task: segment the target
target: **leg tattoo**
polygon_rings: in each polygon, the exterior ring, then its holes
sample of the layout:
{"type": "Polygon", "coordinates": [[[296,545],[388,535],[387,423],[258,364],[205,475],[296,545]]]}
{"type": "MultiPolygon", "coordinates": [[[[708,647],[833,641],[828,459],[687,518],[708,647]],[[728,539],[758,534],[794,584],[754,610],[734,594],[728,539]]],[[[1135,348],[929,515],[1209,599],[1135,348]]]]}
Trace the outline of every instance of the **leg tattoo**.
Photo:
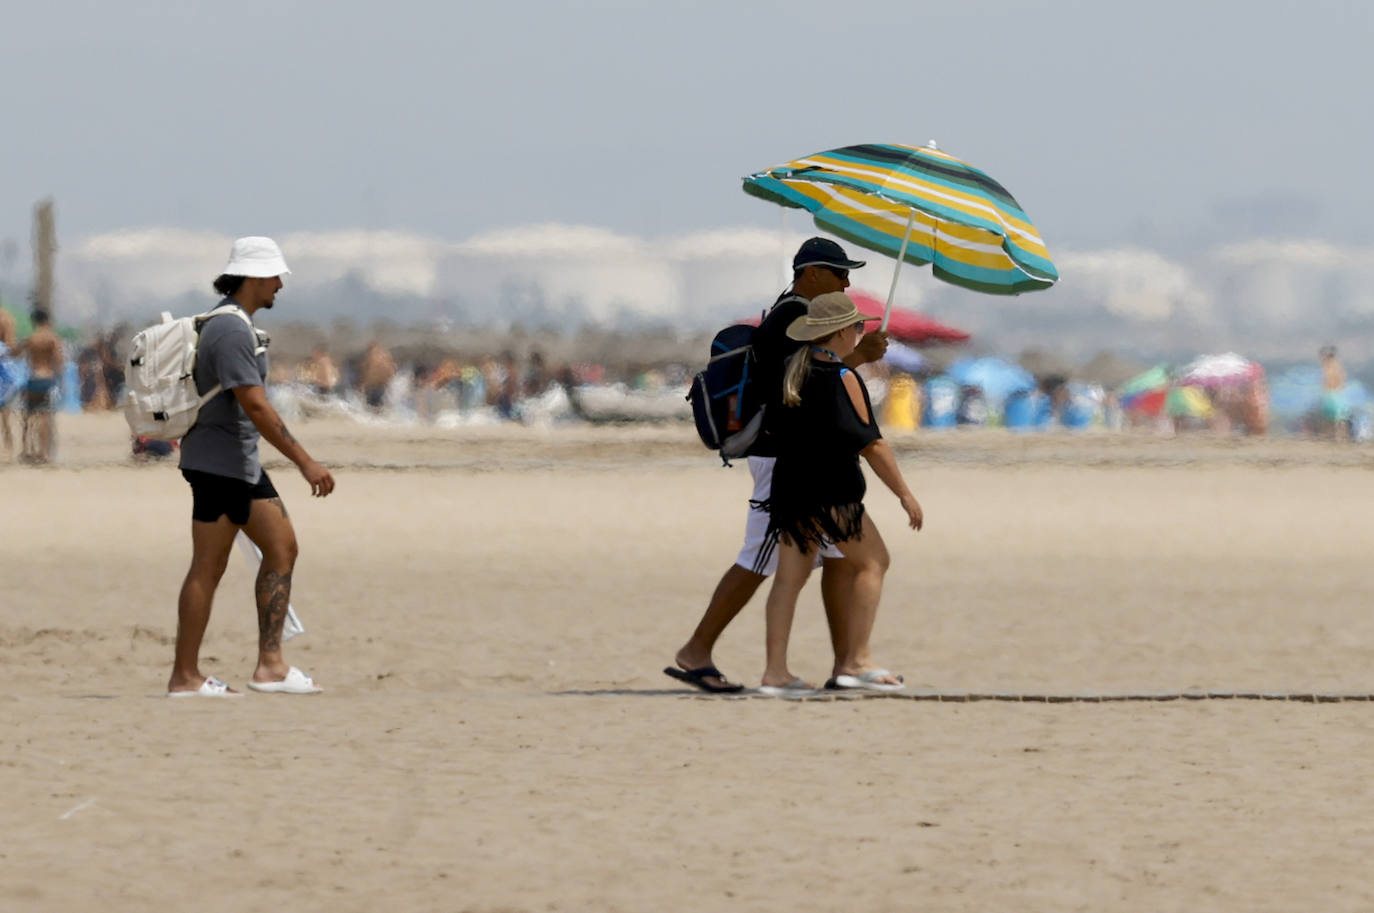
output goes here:
{"type": "Polygon", "coordinates": [[[273,505],[278,508],[281,513],[283,519],[289,519],[284,503],[279,496],[274,498],[268,499],[268,503],[273,505]]]}
{"type": "Polygon", "coordinates": [[[268,653],[280,651],[281,646],[281,635],[290,597],[292,572],[288,571],[284,574],[264,569],[258,576],[256,584],[256,597],[260,631],[260,651],[268,653]]]}

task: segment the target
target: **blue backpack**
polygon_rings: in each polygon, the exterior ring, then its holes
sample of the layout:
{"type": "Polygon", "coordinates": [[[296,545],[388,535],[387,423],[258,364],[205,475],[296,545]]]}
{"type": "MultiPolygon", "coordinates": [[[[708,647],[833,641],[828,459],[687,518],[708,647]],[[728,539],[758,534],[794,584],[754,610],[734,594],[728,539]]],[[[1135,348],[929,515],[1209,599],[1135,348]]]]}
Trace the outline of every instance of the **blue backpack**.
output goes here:
{"type": "Polygon", "coordinates": [[[714,337],[706,369],[695,376],[687,398],[691,402],[697,431],[706,447],[719,452],[724,464],[730,466],[730,459],[747,455],[760,433],[764,415],[763,398],[757,382],[758,366],[753,347],[755,327],[745,324],[726,327],[714,337]]]}

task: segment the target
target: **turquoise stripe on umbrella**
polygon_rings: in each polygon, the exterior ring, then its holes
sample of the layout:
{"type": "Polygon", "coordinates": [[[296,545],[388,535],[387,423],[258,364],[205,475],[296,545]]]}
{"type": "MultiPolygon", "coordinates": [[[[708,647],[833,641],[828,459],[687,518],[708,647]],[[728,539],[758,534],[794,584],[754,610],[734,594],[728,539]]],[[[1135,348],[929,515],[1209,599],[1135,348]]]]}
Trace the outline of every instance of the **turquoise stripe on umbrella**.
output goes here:
{"type": "MultiPolygon", "coordinates": [[[[1008,295],[1050,287],[1057,276],[1052,263],[1020,249],[1018,256],[1022,261],[1004,270],[996,270],[960,263],[947,256],[940,257],[941,278],[959,285],[967,283],[981,291],[997,290],[1008,295]]],[[[828,209],[822,209],[814,214],[818,226],[861,246],[896,257],[901,246],[901,238],[880,232],[864,224],[828,209]]],[[[760,178],[744,186],[747,193],[792,208],[811,208],[815,201],[782,182],[771,178],[760,178]]],[[[936,254],[925,241],[926,236],[914,233],[908,244],[904,260],[915,265],[924,265],[936,259],[936,254]]]]}
{"type": "MultiPolygon", "coordinates": [[[[969,225],[1002,235],[1028,257],[1040,262],[1042,272],[1047,261],[1027,250],[1015,241],[1015,227],[991,216],[968,212],[952,203],[886,183],[880,183],[822,168],[810,169],[777,169],[768,173],[769,177],[784,178],[845,186],[884,198],[894,200],[945,220],[969,225]]],[[[933,191],[945,190],[983,197],[987,206],[1007,217],[1029,224],[1030,220],[1011,197],[1003,191],[1005,200],[988,197],[986,188],[975,184],[965,184],[946,180],[921,172],[905,169],[888,169],[890,173],[906,176],[930,186],[933,191]]],[[[841,158],[859,166],[880,167],[880,163],[858,157],[826,154],[830,158],[841,158]]],[[[1051,263],[1048,271],[1054,272],[1051,263]]]]}
{"type": "Polygon", "coordinates": [[[895,166],[876,159],[846,152],[837,151],[823,154],[826,158],[833,158],[863,167],[871,167],[906,175],[921,181],[943,186],[947,188],[980,195],[995,201],[999,208],[1015,214],[1029,222],[1019,204],[1006,189],[993,179],[977,169],[944,159],[927,162],[923,159],[908,165],[895,166]],[[967,180],[959,180],[944,172],[956,171],[967,180]]]}
{"type": "MultiPolygon", "coordinates": [[[[981,267],[961,262],[951,256],[933,250],[916,235],[908,243],[904,260],[915,265],[931,264],[936,277],[951,284],[990,294],[1017,294],[1044,289],[1054,285],[1053,281],[1032,276],[1016,266],[1000,269],[981,267]]],[[[900,246],[900,240],[878,232],[863,224],[827,211],[816,217],[817,225],[830,233],[864,247],[896,257],[900,246]]]]}
{"type": "Polygon", "coordinates": [[[826,151],[744,178],[745,192],[779,205],[811,211],[818,227],[868,249],[896,257],[907,239],[903,260],[917,265],[932,263],[932,275],[951,284],[990,294],[1016,294],[1048,288],[1058,280],[1058,273],[1028,217],[1005,188],[984,173],[952,157],[911,147],[873,144],[826,151]],[[892,217],[915,211],[936,222],[936,249],[932,251],[929,222],[912,226],[908,237],[905,220],[892,217]],[[833,186],[839,200],[816,199],[795,185],[833,186]],[[855,176],[833,170],[847,165],[876,173],[871,176],[855,176]],[[894,181],[906,181],[916,186],[909,190],[892,186],[894,181]]]}

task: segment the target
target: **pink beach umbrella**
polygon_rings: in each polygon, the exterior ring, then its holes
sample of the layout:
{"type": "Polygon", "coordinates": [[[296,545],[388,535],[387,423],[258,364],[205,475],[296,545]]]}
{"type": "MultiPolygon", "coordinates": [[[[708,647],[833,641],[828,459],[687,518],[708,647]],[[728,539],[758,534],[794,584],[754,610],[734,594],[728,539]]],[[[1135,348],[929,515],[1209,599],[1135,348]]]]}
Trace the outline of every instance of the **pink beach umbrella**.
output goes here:
{"type": "MultiPolygon", "coordinates": [[[[887,331],[891,339],[911,345],[939,343],[959,343],[967,341],[971,336],[966,332],[946,325],[926,315],[906,309],[893,307],[889,314],[887,331]]],[[[886,306],[885,302],[874,295],[858,290],[851,289],[847,293],[861,313],[881,316],[886,306]]]]}
{"type": "Polygon", "coordinates": [[[1198,386],[1211,388],[1243,385],[1263,377],[1264,373],[1262,366],[1233,352],[1200,357],[1185,367],[1181,373],[1178,382],[1179,386],[1198,386]]]}

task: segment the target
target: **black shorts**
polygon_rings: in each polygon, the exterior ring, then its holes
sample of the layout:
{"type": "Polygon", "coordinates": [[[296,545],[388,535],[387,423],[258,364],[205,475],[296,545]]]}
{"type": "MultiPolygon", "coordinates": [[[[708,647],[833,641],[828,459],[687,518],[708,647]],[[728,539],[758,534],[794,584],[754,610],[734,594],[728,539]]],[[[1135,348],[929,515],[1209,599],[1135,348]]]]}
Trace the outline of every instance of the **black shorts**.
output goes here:
{"type": "Polygon", "coordinates": [[[248,521],[253,500],[275,499],[278,495],[265,469],[257,483],[251,483],[238,479],[192,470],[183,469],[182,474],[192,488],[193,496],[192,520],[214,524],[222,516],[227,516],[230,522],[238,526],[244,526],[248,521]]]}

